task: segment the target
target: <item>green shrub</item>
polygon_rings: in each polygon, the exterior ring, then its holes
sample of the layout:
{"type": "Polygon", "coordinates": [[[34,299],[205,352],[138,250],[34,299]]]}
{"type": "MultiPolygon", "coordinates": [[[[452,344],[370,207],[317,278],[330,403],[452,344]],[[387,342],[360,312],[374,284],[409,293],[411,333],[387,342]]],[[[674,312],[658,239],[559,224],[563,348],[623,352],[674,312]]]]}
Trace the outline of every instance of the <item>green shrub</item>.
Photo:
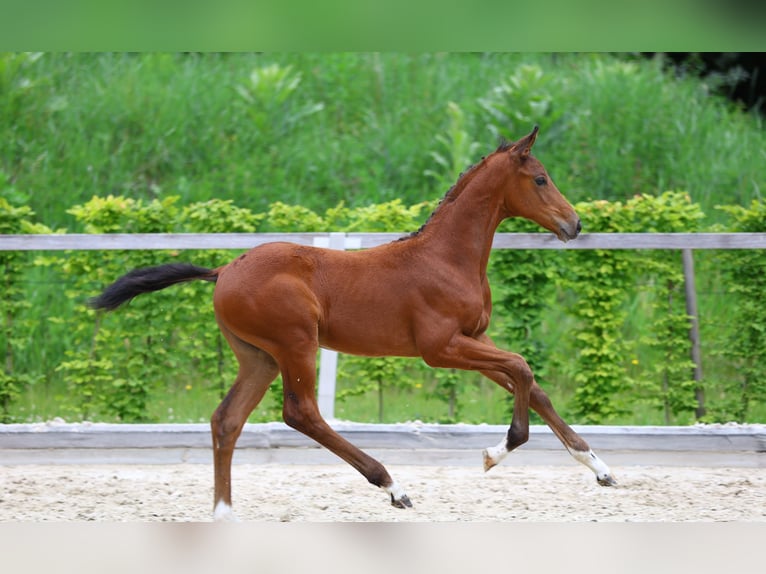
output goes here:
{"type": "MultiPolygon", "coordinates": [[[[563,415],[575,422],[605,423],[635,420],[637,412],[657,423],[690,423],[698,406],[708,408],[707,420],[749,420],[761,416],[760,293],[759,273],[765,268],[758,251],[730,252],[715,255],[731,300],[724,309],[727,325],[716,345],[724,351],[703,357],[715,374],[703,380],[707,403],[700,406],[690,360],[689,322],[684,303],[682,265],[677,251],[651,250],[500,250],[493,252],[489,268],[495,311],[490,333],[499,346],[523,354],[563,415]]],[[[63,329],[65,353],[45,355],[52,364],[20,369],[14,364],[30,350],[25,329],[33,310],[18,279],[26,260],[18,252],[2,252],[9,297],[4,300],[6,367],[2,381],[5,420],[38,415],[16,408],[28,393],[57,392],[56,416],[127,421],[206,418],[234,379],[237,365],[215,326],[209,285],[189,283],[135,300],[116,313],[96,314],[83,303],[128,269],[178,260],[214,267],[230,261],[238,252],[225,250],[175,251],[91,251],[39,255],[36,260],[58,276],[66,302],[47,320],[63,329]],[[197,399],[188,416],[173,412],[174,398],[197,399]],[[65,392],[57,391],[56,378],[65,384],[65,392]]],[[[219,200],[178,207],[175,199],[145,201],[119,197],[96,198],[70,211],[92,233],[125,229],[137,232],[300,230],[408,231],[417,228],[434,203],[406,206],[400,200],[355,209],[339,205],[322,213],[278,202],[262,215],[219,200]]],[[[340,357],[338,387],[339,406],[347,417],[387,421],[416,419],[475,422],[506,422],[513,398],[471,372],[430,370],[417,360],[340,357]],[[497,408],[476,401],[497,401],[497,408]]],[[[576,204],[587,232],[692,231],[699,229],[702,213],[685,192],[667,192],[656,196],[638,195],[623,203],[599,201],[576,204]]],[[[757,201],[749,208],[726,208],[739,232],[762,229],[763,205],[757,201]]],[[[3,231],[36,231],[29,208],[15,208],[3,200],[3,231]]],[[[279,419],[281,411],[281,386],[277,382],[251,420],[279,419]]],[[[523,220],[510,220],[500,231],[534,231],[537,227],[523,220]]],[[[702,324],[715,320],[702,310],[702,324]]]]}
{"type": "MultiPolygon", "coordinates": [[[[766,403],[766,309],[763,299],[766,288],[766,254],[762,249],[728,251],[722,257],[731,302],[728,306],[727,323],[733,327],[727,330],[727,340],[723,342],[724,355],[734,364],[731,377],[723,382],[724,390],[724,399],[721,407],[710,414],[713,420],[726,420],[747,421],[753,407],[766,403]]],[[[754,201],[748,207],[732,206],[720,208],[732,217],[734,230],[741,232],[766,232],[766,202],[754,201]]]]}
{"type": "MultiPolygon", "coordinates": [[[[39,378],[35,373],[24,372],[17,364],[17,354],[32,343],[27,335],[31,330],[32,320],[25,314],[31,309],[22,280],[24,268],[30,263],[26,253],[14,251],[0,251],[0,275],[3,295],[0,299],[0,351],[2,355],[2,367],[0,371],[0,422],[10,422],[14,419],[13,406],[27,387],[39,378]]],[[[34,213],[28,206],[14,206],[5,196],[17,200],[22,198],[11,188],[2,188],[0,199],[0,234],[26,234],[50,231],[31,222],[34,213]]]]}
{"type": "MultiPolygon", "coordinates": [[[[662,410],[665,424],[676,422],[690,423],[696,412],[703,412],[705,405],[699,403],[698,384],[692,377],[695,366],[691,359],[690,318],[686,312],[685,281],[681,252],[669,250],[653,250],[640,253],[638,288],[631,296],[647,298],[646,310],[649,316],[639,336],[639,341],[655,359],[641,371],[635,380],[637,395],[662,410]]],[[[624,231],[665,233],[698,231],[700,222],[704,215],[698,205],[691,202],[689,195],[683,192],[666,192],[657,196],[639,195],[626,202],[625,207],[631,214],[632,224],[624,231]]]]}
{"type": "MultiPolygon", "coordinates": [[[[561,285],[573,293],[567,310],[578,322],[574,333],[576,360],[569,365],[575,383],[574,410],[578,423],[604,423],[626,413],[626,408],[618,398],[628,380],[627,363],[630,345],[620,334],[627,315],[624,302],[633,284],[636,254],[631,252],[596,249],[568,253],[566,267],[561,276],[561,285]]],[[[597,201],[577,204],[576,209],[583,222],[583,228],[590,232],[621,232],[627,214],[621,202],[597,201]]]]}

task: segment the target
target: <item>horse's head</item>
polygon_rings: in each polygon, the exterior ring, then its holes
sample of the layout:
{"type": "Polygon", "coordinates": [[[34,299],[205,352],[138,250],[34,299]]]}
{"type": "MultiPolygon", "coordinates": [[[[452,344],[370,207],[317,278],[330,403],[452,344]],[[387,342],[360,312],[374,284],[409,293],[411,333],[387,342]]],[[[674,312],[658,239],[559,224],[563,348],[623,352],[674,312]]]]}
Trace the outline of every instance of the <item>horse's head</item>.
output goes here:
{"type": "Polygon", "coordinates": [[[500,155],[504,155],[511,164],[511,174],[504,187],[504,204],[509,217],[519,216],[533,221],[554,233],[560,240],[565,242],[577,237],[581,229],[580,218],[570,204],[559,191],[542,165],[530,152],[539,130],[536,125],[534,130],[528,135],[514,143],[502,145],[499,149],[500,155]]]}

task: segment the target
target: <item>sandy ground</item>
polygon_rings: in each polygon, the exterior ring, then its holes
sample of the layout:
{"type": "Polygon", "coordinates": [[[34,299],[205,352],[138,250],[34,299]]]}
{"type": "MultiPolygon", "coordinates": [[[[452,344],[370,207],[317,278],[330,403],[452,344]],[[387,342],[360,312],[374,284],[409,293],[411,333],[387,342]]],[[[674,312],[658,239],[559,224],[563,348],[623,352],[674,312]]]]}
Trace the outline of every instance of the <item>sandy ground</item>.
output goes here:
{"type": "MultiPolygon", "coordinates": [[[[612,488],[599,487],[589,471],[573,463],[569,466],[522,466],[502,465],[485,474],[480,468],[460,466],[389,466],[390,473],[405,488],[415,508],[403,511],[390,507],[386,494],[372,486],[347,465],[237,464],[233,470],[234,509],[241,520],[260,522],[497,522],[533,521],[552,522],[673,522],[766,521],[766,468],[703,468],[630,466],[614,469],[620,486],[612,488]]],[[[212,494],[212,468],[204,463],[165,465],[34,465],[0,466],[0,522],[17,521],[100,522],[205,521],[211,520],[212,494]]]]}

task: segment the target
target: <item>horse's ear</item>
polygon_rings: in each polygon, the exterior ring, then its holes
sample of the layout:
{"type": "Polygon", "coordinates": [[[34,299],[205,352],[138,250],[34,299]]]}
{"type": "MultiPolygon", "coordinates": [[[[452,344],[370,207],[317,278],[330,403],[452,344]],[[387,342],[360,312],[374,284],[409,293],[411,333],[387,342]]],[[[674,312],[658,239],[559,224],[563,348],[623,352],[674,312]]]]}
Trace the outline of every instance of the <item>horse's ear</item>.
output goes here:
{"type": "Polygon", "coordinates": [[[513,153],[524,159],[529,156],[532,147],[536,139],[537,134],[539,130],[539,126],[535,125],[532,132],[523,138],[514,143],[511,149],[512,153],[513,153]]]}

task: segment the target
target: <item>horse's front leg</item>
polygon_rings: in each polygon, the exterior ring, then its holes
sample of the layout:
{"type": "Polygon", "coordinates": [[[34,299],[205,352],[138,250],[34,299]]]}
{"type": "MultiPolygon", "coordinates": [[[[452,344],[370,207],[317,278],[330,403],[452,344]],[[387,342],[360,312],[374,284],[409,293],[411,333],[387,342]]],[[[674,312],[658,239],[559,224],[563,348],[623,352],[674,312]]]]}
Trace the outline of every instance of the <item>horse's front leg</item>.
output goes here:
{"type": "MultiPolygon", "coordinates": [[[[530,388],[530,406],[546,423],[564,445],[573,458],[593,471],[599,484],[603,486],[612,486],[617,484],[608,466],[592,451],[587,442],[574,431],[559,415],[554,408],[548,396],[535,380],[530,388]]],[[[512,449],[508,448],[507,440],[503,440],[497,446],[486,449],[483,453],[485,471],[489,470],[500,462],[512,449]]],[[[502,372],[485,371],[481,373],[511,393],[516,393],[512,382],[502,372]]],[[[491,342],[487,336],[484,340],[491,342]]]]}
{"type": "Polygon", "coordinates": [[[594,472],[597,482],[602,486],[613,486],[617,484],[609,468],[592,450],[586,441],[575,432],[556,412],[548,396],[540,386],[535,382],[532,389],[530,404],[531,408],[540,415],[564,445],[572,457],[589,468],[594,472]]]}
{"type": "MultiPolygon", "coordinates": [[[[592,451],[587,442],[574,431],[558,414],[553,407],[549,397],[535,381],[530,392],[530,407],[540,415],[561,441],[574,459],[591,469],[595,474],[597,482],[603,486],[613,486],[617,484],[608,466],[592,451]]],[[[508,448],[508,442],[505,438],[498,445],[485,449],[483,453],[484,469],[488,471],[502,461],[512,449],[508,448]]],[[[509,386],[506,378],[501,373],[483,372],[483,374],[507,390],[513,391],[509,386]]]]}
{"type": "Polygon", "coordinates": [[[529,410],[531,397],[530,393],[534,382],[532,371],[524,359],[519,354],[503,351],[494,346],[489,339],[471,337],[457,333],[448,344],[441,347],[433,347],[431,352],[424,353],[423,358],[431,367],[456,368],[478,371],[484,373],[496,373],[498,380],[502,379],[510,390],[515,393],[514,407],[511,424],[504,441],[488,455],[495,460],[492,466],[514,449],[527,442],[529,434],[529,410]]]}

